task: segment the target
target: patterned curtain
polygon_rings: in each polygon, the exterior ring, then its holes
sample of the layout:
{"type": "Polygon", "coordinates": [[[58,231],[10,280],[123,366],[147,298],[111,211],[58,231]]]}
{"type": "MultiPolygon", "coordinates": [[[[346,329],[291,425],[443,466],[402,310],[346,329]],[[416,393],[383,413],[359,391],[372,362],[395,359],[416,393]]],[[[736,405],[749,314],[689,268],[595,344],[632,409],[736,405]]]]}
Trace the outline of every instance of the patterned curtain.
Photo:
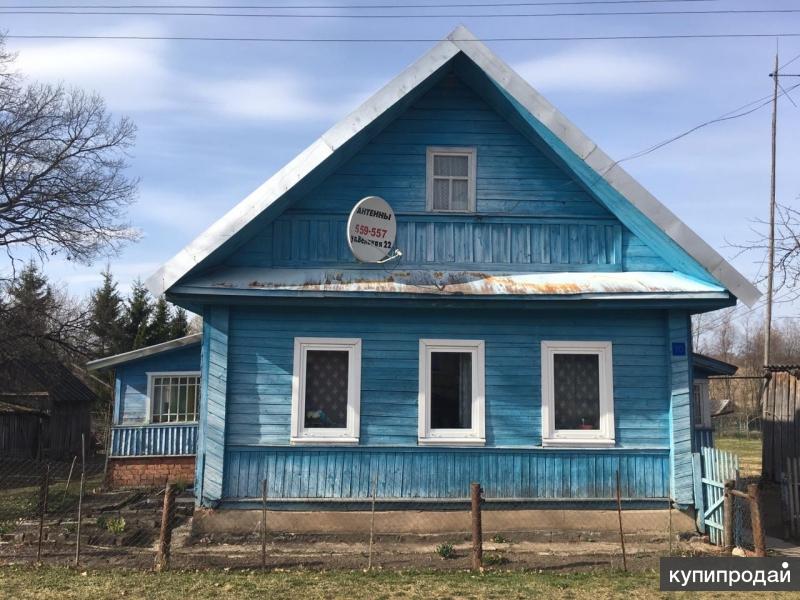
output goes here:
{"type": "Polygon", "coordinates": [[[345,428],[347,424],[348,382],[349,352],[345,351],[309,350],[306,354],[305,409],[304,428],[345,428]]]}
{"type": "Polygon", "coordinates": [[[554,355],[554,379],[555,425],[556,430],[599,430],[600,407],[599,402],[599,357],[594,354],[563,354],[559,353],[554,355]]]}
{"type": "Polygon", "coordinates": [[[471,353],[453,352],[431,352],[431,429],[471,429],[472,425],[471,419],[472,385],[472,357],[471,353]]]}

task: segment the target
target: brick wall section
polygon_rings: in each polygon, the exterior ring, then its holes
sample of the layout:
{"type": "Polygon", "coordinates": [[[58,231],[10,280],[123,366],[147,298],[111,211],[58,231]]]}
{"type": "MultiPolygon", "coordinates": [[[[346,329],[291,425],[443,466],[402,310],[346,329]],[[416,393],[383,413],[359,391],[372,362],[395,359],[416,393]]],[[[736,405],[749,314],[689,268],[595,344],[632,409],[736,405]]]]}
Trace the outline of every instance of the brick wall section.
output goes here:
{"type": "Polygon", "coordinates": [[[195,457],[190,455],[185,457],[143,457],[115,458],[109,459],[107,481],[110,486],[120,488],[155,487],[164,485],[167,481],[172,482],[181,481],[189,485],[194,482],[195,468],[195,457]]]}

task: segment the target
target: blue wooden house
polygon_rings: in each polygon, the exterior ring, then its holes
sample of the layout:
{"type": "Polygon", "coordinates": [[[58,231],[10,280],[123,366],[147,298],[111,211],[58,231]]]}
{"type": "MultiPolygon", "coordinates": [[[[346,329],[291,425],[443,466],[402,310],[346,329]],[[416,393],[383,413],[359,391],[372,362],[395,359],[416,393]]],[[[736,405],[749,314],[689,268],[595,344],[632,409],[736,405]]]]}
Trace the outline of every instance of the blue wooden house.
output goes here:
{"type": "Polygon", "coordinates": [[[284,167],[162,267],[147,283],[153,292],[203,316],[196,492],[202,506],[247,507],[257,501],[264,478],[273,504],[339,506],[369,498],[375,480],[379,502],[439,505],[467,497],[470,481],[479,481],[490,499],[565,507],[608,504],[619,470],[623,496],[630,505],[663,505],[669,496],[684,507],[694,504],[692,457],[698,443],[693,435],[691,315],[757,299],[760,292],[468,31],[460,27],[284,167]],[[395,210],[399,258],[382,264],[358,262],[348,248],[347,218],[356,201],[375,194],[395,210]]]}
{"type": "Polygon", "coordinates": [[[182,481],[188,484],[194,481],[196,449],[200,395],[201,334],[195,334],[167,342],[92,361],[87,364],[88,369],[94,371],[114,370],[114,402],[107,474],[107,482],[113,486],[134,487],[161,486],[166,481],[182,481]]]}

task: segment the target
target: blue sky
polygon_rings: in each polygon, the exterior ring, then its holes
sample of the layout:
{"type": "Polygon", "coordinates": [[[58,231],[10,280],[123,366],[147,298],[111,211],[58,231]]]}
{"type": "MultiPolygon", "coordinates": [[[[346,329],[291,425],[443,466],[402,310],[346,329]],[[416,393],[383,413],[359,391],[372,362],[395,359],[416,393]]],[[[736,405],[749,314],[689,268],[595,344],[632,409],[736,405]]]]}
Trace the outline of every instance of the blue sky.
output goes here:
{"type": "MultiPolygon", "coordinates": [[[[115,114],[131,116],[139,130],[130,173],[141,178],[140,197],[130,213],[131,224],[142,231],[142,239],[110,262],[124,292],[134,278],[147,276],[333,124],[430,47],[430,42],[391,44],[315,44],[92,40],[8,40],[9,49],[19,52],[18,69],[35,79],[67,82],[101,93],[115,114]]],[[[489,42],[490,46],[615,159],[620,159],[770,93],[776,38],[753,39],[526,42],[489,42]]],[[[493,18],[460,17],[412,19],[281,19],[131,16],[3,15],[3,28],[11,35],[38,34],[168,36],[442,38],[461,22],[479,37],[650,35],[675,33],[800,32],[800,13],[786,14],[493,18]]],[[[754,240],[754,220],[766,217],[769,186],[770,111],[768,106],[749,116],[708,127],[646,156],[624,163],[625,168],[746,275],[757,276],[760,256],[737,256],[730,244],[754,240]]],[[[440,14],[633,10],[705,10],[797,7],[793,2],[708,1],[618,5],[427,10],[440,14]]],[[[778,201],[796,204],[800,193],[800,110],[783,98],[779,108],[778,201]]],[[[50,260],[45,270],[55,280],[64,282],[72,294],[81,295],[97,285],[104,260],[86,268],[55,259],[50,260]]],[[[800,37],[780,40],[782,63],[800,54],[800,37]]],[[[304,5],[378,3],[316,0],[296,3],[304,5]]],[[[345,9],[325,9],[325,14],[353,14],[345,9]]],[[[800,73],[800,59],[788,68],[787,72],[800,73]]],[[[782,306],[783,314],[794,314],[792,306],[782,306]]],[[[800,78],[785,79],[785,88],[800,78]]],[[[408,9],[421,15],[427,9],[408,9]]],[[[800,106],[800,90],[793,94],[800,106]]]]}

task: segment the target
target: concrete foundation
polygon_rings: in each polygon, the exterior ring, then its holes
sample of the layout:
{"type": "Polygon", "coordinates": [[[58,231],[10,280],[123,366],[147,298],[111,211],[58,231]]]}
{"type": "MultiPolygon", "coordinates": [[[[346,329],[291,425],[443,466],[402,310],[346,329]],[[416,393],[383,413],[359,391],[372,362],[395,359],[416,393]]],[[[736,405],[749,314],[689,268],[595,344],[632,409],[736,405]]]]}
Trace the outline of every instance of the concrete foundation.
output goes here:
{"type": "MultiPolygon", "coordinates": [[[[616,511],[600,510],[521,509],[517,510],[483,510],[482,515],[484,533],[504,532],[619,532],[619,523],[616,511]]],[[[281,511],[269,510],[267,514],[267,530],[272,533],[317,534],[369,534],[371,515],[369,511],[281,511]]],[[[430,535],[466,532],[470,530],[471,519],[469,511],[443,511],[398,510],[394,511],[375,511],[375,531],[384,534],[430,535]]],[[[194,535],[224,534],[245,535],[261,531],[262,510],[222,509],[218,510],[197,508],[193,518],[193,531],[194,535]]],[[[626,532],[666,534],[670,527],[670,511],[649,509],[623,512],[623,527],[626,532]]],[[[673,509],[671,516],[673,534],[694,533],[696,529],[694,520],[688,515],[673,509]]]]}

